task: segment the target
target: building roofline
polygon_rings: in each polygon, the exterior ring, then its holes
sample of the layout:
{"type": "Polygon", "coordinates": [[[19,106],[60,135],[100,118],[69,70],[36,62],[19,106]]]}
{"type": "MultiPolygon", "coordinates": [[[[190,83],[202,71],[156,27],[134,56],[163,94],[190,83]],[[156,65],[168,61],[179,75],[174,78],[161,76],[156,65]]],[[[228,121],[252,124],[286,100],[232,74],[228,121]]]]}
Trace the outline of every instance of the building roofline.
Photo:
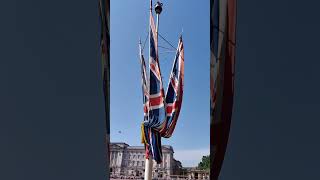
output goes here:
{"type": "MultiPolygon", "coordinates": [[[[122,144],[126,145],[130,148],[144,148],[144,146],[131,146],[128,144],[124,142],[110,142],[110,145],[118,144],[122,144]]],[[[170,145],[162,145],[162,148],[169,149],[167,150],[172,150],[173,152],[173,147],[170,145]]]]}
{"type": "Polygon", "coordinates": [[[110,142],[110,145],[115,144],[124,144],[128,146],[131,146],[129,144],[122,142],[110,142]]]}

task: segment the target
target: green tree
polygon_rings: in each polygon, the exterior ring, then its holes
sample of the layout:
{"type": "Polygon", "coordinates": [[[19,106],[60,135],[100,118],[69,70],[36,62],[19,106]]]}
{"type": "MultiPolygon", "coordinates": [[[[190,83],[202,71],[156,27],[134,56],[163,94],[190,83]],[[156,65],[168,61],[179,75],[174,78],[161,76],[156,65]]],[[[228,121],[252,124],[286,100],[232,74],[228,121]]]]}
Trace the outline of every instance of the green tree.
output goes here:
{"type": "Polygon", "coordinates": [[[206,156],[204,156],[202,157],[202,161],[198,164],[198,168],[202,170],[209,170],[210,168],[210,155],[206,156]]]}

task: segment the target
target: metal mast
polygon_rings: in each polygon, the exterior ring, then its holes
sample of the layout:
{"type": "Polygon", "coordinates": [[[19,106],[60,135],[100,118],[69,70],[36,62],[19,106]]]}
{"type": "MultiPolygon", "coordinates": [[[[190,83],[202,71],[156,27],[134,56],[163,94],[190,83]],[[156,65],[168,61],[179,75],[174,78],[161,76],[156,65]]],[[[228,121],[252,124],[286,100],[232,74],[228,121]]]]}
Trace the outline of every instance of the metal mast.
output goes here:
{"type": "MultiPolygon", "coordinates": [[[[145,175],[144,179],[147,180],[152,180],[152,174],[153,162],[153,158],[149,157],[149,159],[146,159],[145,168],[145,175]]],[[[162,6],[163,4],[158,1],[157,2],[155,6],[155,11],[157,15],[157,23],[156,28],[157,42],[156,46],[157,51],[156,53],[158,57],[158,37],[159,21],[159,17],[162,11],[162,6]]],[[[150,16],[152,16],[152,0],[150,0],[150,16]]],[[[150,44],[149,46],[149,58],[150,56],[150,44]]],[[[149,25],[149,34],[150,32],[150,23],[149,25]]]]}

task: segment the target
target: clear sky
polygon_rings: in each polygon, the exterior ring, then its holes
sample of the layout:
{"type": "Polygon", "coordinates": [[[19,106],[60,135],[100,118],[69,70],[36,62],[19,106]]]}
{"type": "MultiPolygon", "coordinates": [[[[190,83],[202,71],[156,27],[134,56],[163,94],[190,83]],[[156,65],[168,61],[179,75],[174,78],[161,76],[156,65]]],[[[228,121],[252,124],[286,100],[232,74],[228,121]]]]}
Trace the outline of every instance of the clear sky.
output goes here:
{"type": "MultiPolygon", "coordinates": [[[[160,25],[159,30],[160,34],[168,40],[173,46],[177,46],[179,34],[183,31],[183,36],[185,51],[185,79],[184,94],[182,108],[174,134],[170,139],[166,139],[162,138],[162,144],[167,144],[172,145],[175,151],[174,155],[176,159],[181,161],[184,166],[196,166],[200,161],[202,156],[209,154],[209,59],[210,55],[209,50],[209,1],[162,1],[164,5],[160,18],[160,25]]],[[[139,36],[144,42],[148,34],[149,12],[149,1],[113,0],[111,2],[111,113],[111,141],[116,142],[125,142],[131,145],[142,145],[140,142],[140,126],[143,116],[142,102],[140,65],[138,57],[138,44],[139,36]]],[[[167,85],[170,71],[175,52],[167,52],[167,50],[159,49],[160,63],[165,89],[167,85]]],[[[159,46],[171,47],[166,42],[159,38],[159,46]]],[[[148,58],[148,43],[143,54],[148,58]]]]}

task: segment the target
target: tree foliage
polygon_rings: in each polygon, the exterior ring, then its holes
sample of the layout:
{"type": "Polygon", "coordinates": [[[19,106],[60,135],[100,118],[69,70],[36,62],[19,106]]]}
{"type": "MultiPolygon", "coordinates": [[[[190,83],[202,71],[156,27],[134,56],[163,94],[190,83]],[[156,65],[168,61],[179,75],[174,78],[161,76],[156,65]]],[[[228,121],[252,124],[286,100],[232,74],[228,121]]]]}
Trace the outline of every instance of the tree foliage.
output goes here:
{"type": "Polygon", "coordinates": [[[202,157],[202,161],[198,164],[198,168],[202,170],[209,170],[210,168],[210,155],[206,155],[208,156],[204,156],[202,157]]]}

